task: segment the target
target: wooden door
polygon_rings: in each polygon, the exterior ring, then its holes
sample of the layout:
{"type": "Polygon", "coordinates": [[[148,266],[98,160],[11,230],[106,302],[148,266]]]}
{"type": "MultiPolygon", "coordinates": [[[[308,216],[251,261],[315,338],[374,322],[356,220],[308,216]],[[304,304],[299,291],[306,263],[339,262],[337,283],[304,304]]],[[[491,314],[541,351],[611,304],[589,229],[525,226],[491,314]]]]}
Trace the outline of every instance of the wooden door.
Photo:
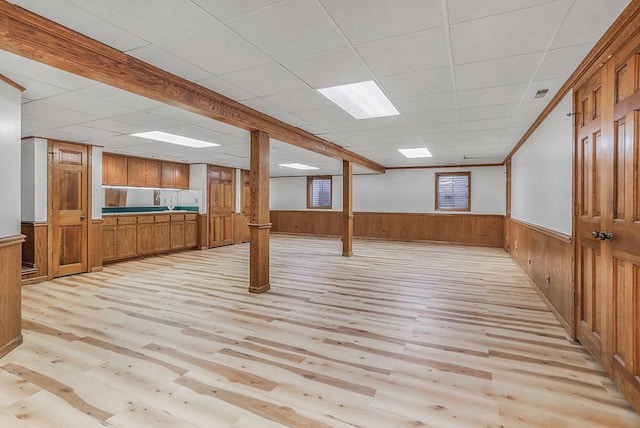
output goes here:
{"type": "Polygon", "coordinates": [[[602,88],[599,74],[576,92],[576,103],[579,109],[576,121],[577,137],[576,158],[577,166],[576,189],[576,259],[578,268],[576,274],[576,291],[578,304],[576,310],[576,337],[595,355],[600,355],[603,331],[605,326],[604,312],[606,305],[601,272],[601,251],[602,241],[596,236],[601,229],[601,199],[600,195],[601,173],[600,159],[602,136],[601,128],[602,104],[602,88]]]}
{"type": "Polygon", "coordinates": [[[78,273],[87,272],[88,230],[88,146],[52,141],[50,145],[51,160],[51,181],[49,199],[50,200],[52,276],[56,277],[78,273]]]}
{"type": "Polygon", "coordinates": [[[213,247],[234,244],[234,222],[235,200],[235,170],[232,168],[227,168],[215,166],[209,166],[208,172],[209,208],[208,212],[209,220],[209,246],[213,247]]]}
{"type": "Polygon", "coordinates": [[[640,127],[640,51],[636,46],[628,55],[623,52],[616,56],[615,69],[609,67],[614,83],[614,94],[615,100],[613,128],[613,140],[603,161],[610,174],[603,189],[606,194],[606,202],[612,201],[609,209],[602,213],[607,216],[602,228],[613,235],[608,237],[603,256],[610,265],[604,271],[605,279],[611,283],[612,297],[613,301],[611,319],[612,330],[613,372],[616,383],[636,409],[640,411],[640,175],[640,127]]]}
{"type": "Polygon", "coordinates": [[[250,194],[250,170],[241,170],[241,178],[242,182],[241,195],[241,202],[242,208],[241,212],[242,224],[242,240],[241,242],[245,243],[250,241],[250,228],[249,230],[251,201],[250,194]]]}
{"type": "Polygon", "coordinates": [[[635,408],[640,412],[640,129],[640,37],[637,37],[605,64],[593,79],[578,91],[576,100],[580,119],[577,127],[576,174],[578,208],[577,227],[576,274],[578,297],[578,313],[577,337],[600,361],[621,391],[635,408]]]}

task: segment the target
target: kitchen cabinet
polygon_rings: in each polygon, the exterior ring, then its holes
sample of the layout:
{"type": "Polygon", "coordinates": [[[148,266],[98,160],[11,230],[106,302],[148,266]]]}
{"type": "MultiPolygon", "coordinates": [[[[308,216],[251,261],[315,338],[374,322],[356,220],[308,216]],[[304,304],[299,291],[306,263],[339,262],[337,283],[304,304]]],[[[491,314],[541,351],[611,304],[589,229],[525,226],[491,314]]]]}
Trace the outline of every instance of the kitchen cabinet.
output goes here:
{"type": "Polygon", "coordinates": [[[161,164],[161,186],[166,188],[189,189],[189,165],[171,162],[162,161],[161,164]]]}
{"type": "Polygon", "coordinates": [[[177,251],[197,247],[198,227],[197,213],[180,214],[150,214],[134,215],[130,214],[109,216],[104,218],[102,231],[103,237],[103,252],[102,257],[105,262],[155,254],[171,251],[177,251]]]}
{"type": "Polygon", "coordinates": [[[109,185],[124,186],[128,185],[128,159],[124,156],[107,153],[103,153],[103,185],[109,185]]]}
{"type": "Polygon", "coordinates": [[[146,159],[134,157],[129,157],[127,160],[127,183],[129,186],[148,187],[160,187],[161,183],[161,162],[156,160],[146,159]]]}

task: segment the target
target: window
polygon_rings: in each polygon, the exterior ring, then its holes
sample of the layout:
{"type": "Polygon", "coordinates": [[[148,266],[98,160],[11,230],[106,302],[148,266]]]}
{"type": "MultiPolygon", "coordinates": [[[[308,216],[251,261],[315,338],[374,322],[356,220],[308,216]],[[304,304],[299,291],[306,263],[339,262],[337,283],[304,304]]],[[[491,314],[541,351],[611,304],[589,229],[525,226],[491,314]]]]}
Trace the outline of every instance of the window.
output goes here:
{"type": "Polygon", "coordinates": [[[307,208],[314,209],[332,209],[332,176],[316,176],[314,177],[307,177],[307,208]]]}
{"type": "Polygon", "coordinates": [[[436,183],[435,195],[436,199],[435,204],[437,210],[462,211],[470,211],[471,201],[470,187],[471,172],[444,172],[444,173],[435,173],[436,183]]]}

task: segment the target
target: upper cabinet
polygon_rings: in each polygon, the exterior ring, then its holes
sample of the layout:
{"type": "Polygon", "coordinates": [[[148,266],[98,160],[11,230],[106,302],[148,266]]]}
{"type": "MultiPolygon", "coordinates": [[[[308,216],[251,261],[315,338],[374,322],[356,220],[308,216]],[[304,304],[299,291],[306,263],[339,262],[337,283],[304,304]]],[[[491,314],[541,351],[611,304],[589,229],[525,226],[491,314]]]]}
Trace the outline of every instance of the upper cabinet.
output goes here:
{"type": "Polygon", "coordinates": [[[161,187],[161,162],[157,160],[139,158],[129,157],[128,160],[128,171],[127,173],[129,186],[150,187],[161,187]]]}
{"type": "Polygon", "coordinates": [[[103,184],[114,185],[119,185],[123,186],[128,184],[128,166],[127,157],[119,155],[115,155],[107,153],[103,153],[103,184]]]}
{"type": "Polygon", "coordinates": [[[103,153],[103,185],[167,188],[189,189],[189,165],[185,164],[134,157],[129,157],[107,153],[103,153]]]}
{"type": "Polygon", "coordinates": [[[162,161],[162,170],[161,187],[166,188],[189,189],[189,164],[184,164],[162,161]]]}

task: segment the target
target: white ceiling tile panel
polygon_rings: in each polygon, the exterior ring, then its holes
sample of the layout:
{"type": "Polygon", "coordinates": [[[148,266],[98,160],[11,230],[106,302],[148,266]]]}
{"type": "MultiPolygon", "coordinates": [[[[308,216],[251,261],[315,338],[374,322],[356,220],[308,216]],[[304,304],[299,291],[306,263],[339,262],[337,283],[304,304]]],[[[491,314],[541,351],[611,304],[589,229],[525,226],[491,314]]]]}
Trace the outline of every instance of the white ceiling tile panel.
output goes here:
{"type": "Polygon", "coordinates": [[[114,136],[119,135],[119,133],[103,130],[98,129],[81,125],[70,125],[54,129],[57,131],[75,135],[80,138],[84,140],[91,140],[99,138],[105,138],[114,136]]]}
{"type": "Polygon", "coordinates": [[[535,6],[556,1],[557,0],[482,0],[482,4],[480,8],[477,0],[447,0],[449,23],[455,23],[473,20],[493,15],[502,14],[520,9],[524,9],[535,6]]]}
{"type": "Polygon", "coordinates": [[[0,74],[1,74],[25,88],[25,91],[22,92],[22,99],[36,100],[48,97],[66,92],[66,89],[45,83],[23,76],[3,70],[0,65],[0,74]]]}
{"type": "Polygon", "coordinates": [[[512,85],[489,88],[460,91],[458,95],[459,108],[466,108],[486,106],[501,104],[507,104],[518,103],[527,89],[528,85],[523,84],[519,85],[512,85]]]}
{"type": "Polygon", "coordinates": [[[180,58],[213,74],[218,75],[249,68],[269,63],[273,61],[270,57],[222,24],[210,26],[163,42],[157,45],[180,58]]]}
{"type": "Polygon", "coordinates": [[[351,121],[352,118],[355,123],[355,119],[343,110],[335,106],[333,107],[315,110],[301,111],[294,114],[307,122],[321,125],[328,122],[347,121],[351,121]]]}
{"type": "Polygon", "coordinates": [[[18,5],[80,33],[122,51],[125,51],[146,45],[146,41],[107,21],[73,4],[66,0],[14,0],[11,2],[18,5]]]}
{"type": "Polygon", "coordinates": [[[146,110],[166,106],[163,103],[129,92],[104,84],[99,83],[88,87],[77,90],[76,93],[88,96],[99,100],[106,101],[123,106],[129,107],[136,110],[146,110]]]}
{"type": "Polygon", "coordinates": [[[279,64],[275,63],[265,65],[223,75],[222,77],[234,84],[261,97],[308,89],[307,85],[279,64]]]}
{"type": "Polygon", "coordinates": [[[440,68],[440,69],[411,73],[380,78],[380,82],[383,90],[393,99],[397,98],[445,93],[449,93],[453,91],[453,85],[450,68],[440,68]]]}
{"type": "Polygon", "coordinates": [[[277,60],[281,60],[299,57],[342,48],[347,46],[345,39],[320,4],[315,0],[287,0],[250,12],[225,22],[233,30],[269,55],[277,60]]]}
{"type": "Polygon", "coordinates": [[[172,0],[157,1],[150,3],[146,1],[116,0],[105,1],[85,0],[70,0],[75,4],[88,11],[101,17],[105,20],[151,43],[177,36],[217,22],[215,18],[206,13],[202,13],[202,9],[189,0],[172,0]]]}
{"type": "Polygon", "coordinates": [[[191,0],[216,18],[222,21],[251,11],[272,4],[280,2],[282,0],[235,0],[231,1],[227,0],[191,0]]]}
{"type": "Polygon", "coordinates": [[[133,125],[120,122],[110,119],[102,119],[94,121],[86,122],[83,125],[87,127],[94,128],[98,130],[103,130],[112,132],[118,134],[129,134],[142,132],[154,130],[153,128],[146,128],[139,125],[133,125]]]}
{"type": "Polygon", "coordinates": [[[400,1],[378,0],[320,0],[340,27],[352,44],[356,45],[367,42],[444,26],[441,0],[404,0],[400,1]]]}
{"type": "Polygon", "coordinates": [[[528,83],[533,79],[535,70],[540,63],[543,57],[542,53],[524,55],[509,57],[479,62],[460,65],[454,67],[457,90],[477,89],[496,86],[501,86],[520,83],[528,83]]]}
{"type": "Polygon", "coordinates": [[[460,112],[460,122],[483,120],[502,118],[511,118],[514,114],[518,105],[514,103],[515,104],[507,104],[469,108],[461,109],[460,112]]]}
{"type": "Polygon", "coordinates": [[[211,120],[213,120],[205,116],[195,113],[176,107],[168,105],[163,106],[158,108],[147,110],[147,114],[148,113],[173,120],[185,123],[192,124],[196,124],[211,120]]]}
{"type": "Polygon", "coordinates": [[[347,48],[293,59],[281,62],[285,67],[305,82],[311,87],[316,89],[353,83],[370,80],[375,77],[364,62],[353,48],[347,48]]]}
{"type": "Polygon", "coordinates": [[[539,6],[453,25],[450,27],[454,64],[458,65],[468,63],[545,51],[551,40],[554,31],[563,15],[563,11],[566,7],[565,2],[551,2],[539,6]]]}
{"type": "Polygon", "coordinates": [[[165,50],[153,45],[149,45],[144,47],[132,50],[126,53],[141,60],[185,79],[194,81],[204,79],[212,76],[212,74],[197,66],[188,62],[165,50]]]}
{"type": "Polygon", "coordinates": [[[202,80],[197,81],[198,84],[215,92],[237,101],[241,101],[256,97],[256,95],[246,90],[239,87],[234,84],[216,76],[212,76],[212,77],[202,80]]]}
{"type": "Polygon", "coordinates": [[[306,90],[293,92],[266,97],[265,100],[279,107],[286,112],[296,112],[335,107],[335,106],[331,101],[314,89],[308,89],[306,90]]]}
{"type": "Polygon", "coordinates": [[[243,100],[243,104],[256,110],[260,112],[271,116],[275,114],[284,113],[285,110],[274,104],[269,102],[264,98],[252,98],[252,99],[243,100]]]}
{"type": "Polygon", "coordinates": [[[588,43],[593,44],[601,37],[613,21],[613,19],[619,15],[630,2],[629,0],[577,0],[569,14],[563,26],[554,41],[552,48],[564,47],[588,43]]]}
{"type": "Polygon", "coordinates": [[[439,111],[425,112],[413,113],[406,115],[407,118],[411,124],[417,126],[421,125],[438,123],[457,122],[458,120],[458,110],[437,110],[439,111]]]}
{"type": "Polygon", "coordinates": [[[89,86],[94,85],[94,81],[33,61],[27,59],[0,49],[0,68],[10,71],[17,75],[24,76],[33,80],[69,90],[74,90],[89,86]]]}
{"type": "Polygon", "coordinates": [[[57,120],[50,117],[43,117],[39,115],[33,115],[26,113],[24,109],[23,109],[21,117],[22,135],[24,137],[33,135],[42,130],[53,129],[68,125],[68,122],[57,120]]]}
{"type": "Polygon", "coordinates": [[[67,109],[50,104],[45,103],[43,100],[26,103],[22,105],[22,113],[24,114],[41,117],[44,119],[51,119],[62,122],[67,124],[82,123],[99,119],[100,117],[93,115],[67,109]]]}
{"type": "Polygon", "coordinates": [[[447,93],[405,97],[400,98],[398,97],[394,98],[394,105],[404,114],[442,110],[448,110],[456,108],[455,94],[452,91],[447,93]]]}
{"type": "Polygon", "coordinates": [[[184,122],[153,114],[146,112],[136,112],[132,113],[112,117],[113,120],[153,130],[162,130],[168,128],[179,126],[184,124],[184,122]]]}
{"type": "Polygon", "coordinates": [[[546,55],[542,64],[535,77],[536,80],[563,79],[570,75],[576,68],[592,47],[592,44],[582,44],[565,48],[551,49],[546,55]]]}
{"type": "Polygon", "coordinates": [[[411,34],[357,46],[356,49],[374,73],[380,77],[433,69],[450,66],[450,62],[446,40],[446,32],[442,29],[437,29],[411,34]]]}
{"type": "Polygon", "coordinates": [[[132,108],[91,97],[75,92],[66,92],[66,93],[55,95],[42,100],[43,103],[60,107],[77,112],[90,114],[99,117],[107,117],[136,111],[132,108]]]}

